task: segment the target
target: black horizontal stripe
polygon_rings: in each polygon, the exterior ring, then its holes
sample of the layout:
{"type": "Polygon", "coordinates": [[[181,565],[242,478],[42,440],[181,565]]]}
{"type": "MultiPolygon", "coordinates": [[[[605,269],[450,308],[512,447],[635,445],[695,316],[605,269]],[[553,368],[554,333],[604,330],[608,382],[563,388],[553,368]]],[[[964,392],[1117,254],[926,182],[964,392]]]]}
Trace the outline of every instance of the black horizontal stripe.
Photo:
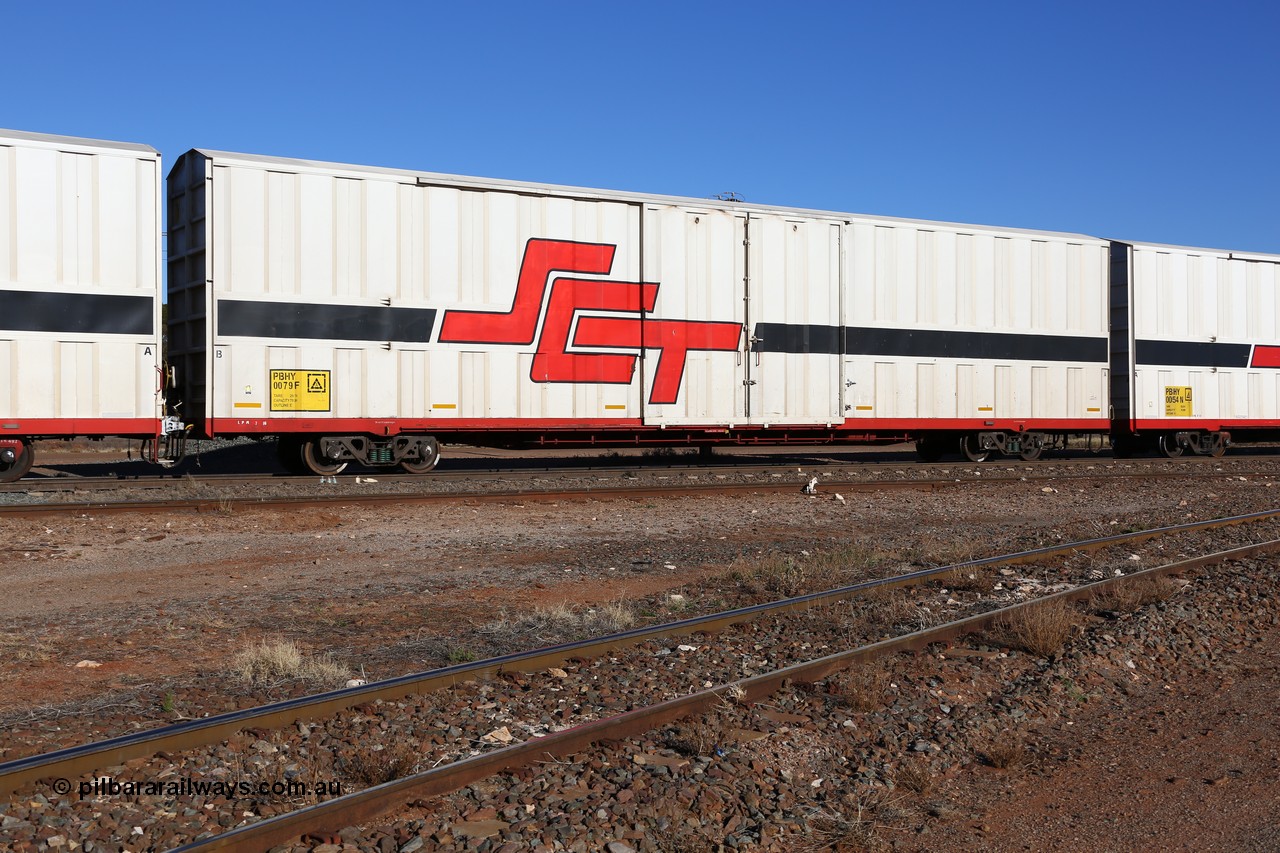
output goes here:
{"type": "Polygon", "coordinates": [[[1060,335],[855,327],[795,324],[761,323],[756,326],[757,349],[766,352],[837,354],[897,357],[1047,361],[1108,362],[1108,339],[1104,337],[1085,337],[1060,335]]]}
{"type": "Polygon", "coordinates": [[[362,341],[394,341],[418,343],[430,342],[434,326],[436,308],[398,308],[382,306],[328,305],[288,302],[267,302],[221,299],[218,303],[218,333],[224,336],[362,341]]]}
{"type": "Polygon", "coordinates": [[[1249,366],[1251,344],[1156,340],[1140,340],[1135,340],[1135,365],[1169,365],[1229,368],[1234,367],[1241,368],[1249,366]]]}
{"type": "Polygon", "coordinates": [[[769,352],[827,354],[840,354],[841,350],[842,327],[819,325],[767,323],[758,323],[755,328],[755,350],[769,352]]]}
{"type": "Polygon", "coordinates": [[[153,320],[154,298],[149,296],[126,296],[79,293],[0,290],[0,331],[45,332],[69,334],[93,334],[152,335],[154,330],[153,320]]]}

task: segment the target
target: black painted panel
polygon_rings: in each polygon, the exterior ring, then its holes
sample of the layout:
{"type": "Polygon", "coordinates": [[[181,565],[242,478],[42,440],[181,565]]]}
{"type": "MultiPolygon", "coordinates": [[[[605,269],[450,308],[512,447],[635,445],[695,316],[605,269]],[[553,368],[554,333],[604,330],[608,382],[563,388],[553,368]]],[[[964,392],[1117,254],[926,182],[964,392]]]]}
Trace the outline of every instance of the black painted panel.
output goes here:
{"type": "Polygon", "coordinates": [[[1135,365],[1155,365],[1213,367],[1248,367],[1251,345],[1243,344],[1157,340],[1135,340],[1135,365]]]}
{"type": "Polygon", "coordinates": [[[268,302],[221,299],[218,303],[218,333],[223,336],[364,341],[369,342],[392,341],[426,343],[431,340],[437,309],[268,302]]]}
{"type": "Polygon", "coordinates": [[[1016,334],[960,331],[821,326],[813,325],[761,323],[756,326],[755,336],[763,340],[756,346],[761,352],[840,354],[842,341],[844,354],[897,357],[1046,361],[1105,362],[1109,359],[1107,338],[1033,334],[1016,334]]]}
{"type": "Polygon", "coordinates": [[[153,297],[54,292],[37,292],[0,290],[0,330],[94,335],[111,334],[134,335],[152,335],[153,329],[153,297]]]}

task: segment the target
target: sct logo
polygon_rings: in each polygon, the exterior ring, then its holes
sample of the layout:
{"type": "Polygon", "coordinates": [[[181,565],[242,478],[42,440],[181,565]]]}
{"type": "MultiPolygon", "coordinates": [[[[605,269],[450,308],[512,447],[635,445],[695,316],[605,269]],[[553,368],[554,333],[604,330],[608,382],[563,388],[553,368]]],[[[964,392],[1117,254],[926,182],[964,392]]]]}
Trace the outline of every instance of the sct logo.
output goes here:
{"type": "Polygon", "coordinates": [[[512,306],[508,312],[447,310],[444,315],[438,342],[499,344],[527,346],[537,341],[530,376],[536,382],[630,384],[639,354],[573,352],[582,349],[658,350],[649,403],[656,405],[676,403],[689,351],[737,351],[742,330],[740,323],[654,319],[644,316],[654,308],[660,284],[563,277],[558,274],[606,275],[611,271],[616,245],[532,239],[526,245],[512,306]],[[578,315],[582,312],[612,312],[617,316],[578,315]],[[539,327],[544,301],[547,309],[539,327]]]}

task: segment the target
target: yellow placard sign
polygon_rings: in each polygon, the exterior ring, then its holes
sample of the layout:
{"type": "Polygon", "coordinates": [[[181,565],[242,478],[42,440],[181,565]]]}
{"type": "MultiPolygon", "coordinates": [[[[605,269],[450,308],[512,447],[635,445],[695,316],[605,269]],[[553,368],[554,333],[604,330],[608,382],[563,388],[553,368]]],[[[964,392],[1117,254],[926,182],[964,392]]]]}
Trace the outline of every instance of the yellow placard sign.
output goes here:
{"type": "Polygon", "coordinates": [[[1164,390],[1165,402],[1165,417],[1192,417],[1192,388],[1188,386],[1165,386],[1164,390]]]}
{"type": "Polygon", "coordinates": [[[270,407],[272,411],[326,412],[330,409],[330,370],[270,370],[270,407]]]}

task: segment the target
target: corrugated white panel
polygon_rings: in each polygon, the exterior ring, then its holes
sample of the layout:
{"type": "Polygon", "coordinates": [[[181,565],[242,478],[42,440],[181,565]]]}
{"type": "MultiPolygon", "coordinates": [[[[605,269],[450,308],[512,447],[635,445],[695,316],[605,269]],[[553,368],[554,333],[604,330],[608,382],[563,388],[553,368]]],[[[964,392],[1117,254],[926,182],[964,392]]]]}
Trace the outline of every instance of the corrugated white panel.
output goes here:
{"type": "Polygon", "coordinates": [[[1280,283],[1280,265],[1261,259],[1237,259],[1215,250],[1178,247],[1137,245],[1132,250],[1131,312],[1134,338],[1139,341],[1197,345],[1200,349],[1184,348],[1188,362],[1201,358],[1204,364],[1154,365],[1135,362],[1135,418],[1166,420],[1164,397],[1166,386],[1192,387],[1193,418],[1206,420],[1211,428],[1218,424],[1246,426],[1252,421],[1280,422],[1280,401],[1275,394],[1276,383],[1265,377],[1278,369],[1250,367],[1243,362],[1210,364],[1210,352],[1220,352],[1228,361],[1248,348],[1280,346],[1280,306],[1275,293],[1280,283]]]}
{"type": "MultiPolygon", "coordinates": [[[[159,193],[159,159],[153,150],[140,146],[0,131],[0,290],[56,295],[72,314],[79,300],[120,297],[148,300],[151,332],[117,331],[108,325],[94,332],[69,331],[52,312],[41,330],[4,331],[5,318],[0,316],[0,343],[6,358],[0,373],[0,415],[20,419],[156,419],[159,413],[158,368],[160,362],[159,193]]],[[[136,428],[149,434],[155,427],[145,423],[136,428]]]]}
{"type": "MultiPolygon", "coordinates": [[[[760,322],[795,326],[834,327],[840,323],[841,225],[827,221],[753,216],[749,223],[750,244],[749,271],[751,286],[748,326],[754,330],[760,322]]],[[[751,422],[769,424],[833,424],[844,420],[841,411],[841,359],[838,352],[769,352],[769,341],[760,342],[765,351],[748,355],[745,375],[752,384],[749,388],[751,422]]],[[[733,354],[718,354],[727,361],[733,354]]]]}
{"type": "Polygon", "coordinates": [[[956,379],[955,410],[949,415],[956,418],[961,411],[967,414],[978,411],[978,398],[975,379],[975,369],[973,365],[963,364],[956,366],[956,379]]]}
{"type": "Polygon", "coordinates": [[[426,353],[421,351],[401,351],[399,355],[399,396],[397,411],[402,417],[415,418],[426,418],[430,412],[428,376],[426,366],[426,353]]]}
{"type": "Polygon", "coordinates": [[[937,408],[940,402],[935,380],[936,365],[932,363],[916,364],[916,393],[919,401],[917,405],[918,415],[924,418],[940,417],[937,408]]]}
{"type": "MultiPolygon", "coordinates": [[[[359,308],[435,308],[435,339],[447,309],[510,313],[529,240],[542,239],[616,245],[612,268],[604,279],[639,282],[639,213],[634,205],[441,186],[419,186],[388,176],[266,170],[255,164],[214,160],[214,289],[219,296],[359,308]]],[[[483,345],[424,342],[364,341],[296,341],[315,355],[299,357],[296,369],[333,370],[332,416],[359,418],[573,418],[640,417],[638,377],[630,386],[606,386],[587,393],[568,383],[533,381],[528,364],[539,345],[566,352],[564,340],[528,343],[483,345]]],[[[258,387],[266,404],[265,363],[240,356],[220,380],[233,388],[258,387]]],[[[280,341],[221,337],[218,342],[233,345],[237,351],[277,345],[280,341]]],[[[231,396],[217,393],[213,417],[232,417],[231,396]]],[[[314,419],[313,413],[272,412],[273,417],[314,419]]],[[[569,272],[550,275],[546,285],[569,272]]],[[[550,287],[541,294],[544,311],[550,287]]]]}
{"type": "MultiPolygon", "coordinates": [[[[1087,337],[1097,342],[1108,335],[1107,246],[1099,240],[1088,242],[1021,233],[966,232],[957,228],[854,219],[846,229],[846,297],[842,311],[844,327],[880,329],[907,341],[917,330],[1087,337]]],[[[874,354],[847,356],[845,410],[850,417],[868,419],[901,418],[1022,419],[1107,418],[1103,397],[1107,368],[1102,361],[1078,365],[1060,361],[972,360],[960,351],[951,356],[899,356],[907,370],[888,371],[874,366],[884,360],[874,354]],[[931,400],[909,392],[924,374],[915,365],[949,365],[935,374],[947,380],[932,383],[931,400]],[[1077,403],[1068,398],[1068,370],[1081,371],[1074,381],[1081,395],[1077,403]],[[883,382],[899,383],[893,394],[882,386],[883,382]],[[896,401],[891,411],[882,410],[888,400],[896,401]]]]}
{"type": "Polygon", "coordinates": [[[365,360],[366,350],[338,347],[334,351],[334,359],[331,381],[332,415],[339,418],[366,417],[378,417],[376,386],[379,378],[376,372],[367,370],[365,360]]]}
{"type": "Polygon", "coordinates": [[[13,356],[14,342],[0,338],[0,412],[12,412],[16,410],[16,401],[17,383],[16,364],[13,356]]]}
{"type": "Polygon", "coordinates": [[[1017,385],[1012,368],[1008,365],[996,365],[994,369],[995,395],[994,416],[1002,418],[1016,416],[1020,409],[1020,403],[1017,385]]]}

